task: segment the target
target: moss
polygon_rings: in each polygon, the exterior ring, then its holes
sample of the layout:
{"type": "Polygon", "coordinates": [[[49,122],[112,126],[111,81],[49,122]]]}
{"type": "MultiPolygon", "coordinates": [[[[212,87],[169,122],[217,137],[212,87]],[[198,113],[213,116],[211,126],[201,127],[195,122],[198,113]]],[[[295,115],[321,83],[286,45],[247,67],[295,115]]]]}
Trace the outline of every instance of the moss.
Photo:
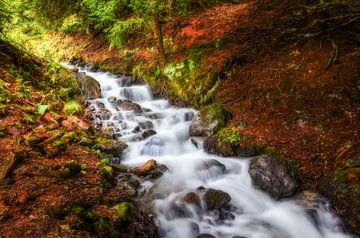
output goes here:
{"type": "Polygon", "coordinates": [[[264,153],[275,156],[278,156],[279,155],[279,151],[273,146],[266,146],[264,149],[264,153]]]}
{"type": "Polygon", "coordinates": [[[76,113],[79,113],[83,109],[82,105],[75,100],[68,100],[70,101],[66,102],[63,108],[63,111],[68,115],[72,115],[76,113]]]}
{"type": "Polygon", "coordinates": [[[125,226],[127,223],[133,219],[133,215],[132,208],[131,204],[127,202],[123,202],[117,205],[117,211],[115,219],[117,226],[125,226]]]}
{"type": "Polygon", "coordinates": [[[213,104],[205,106],[200,109],[200,114],[201,118],[205,123],[209,124],[213,122],[217,122],[218,124],[216,130],[217,131],[221,128],[225,127],[227,122],[231,117],[231,114],[226,110],[222,107],[220,103],[213,103],[213,104]]]}
{"type": "Polygon", "coordinates": [[[230,143],[231,145],[235,145],[247,143],[249,140],[249,138],[248,137],[241,134],[239,132],[236,128],[223,128],[217,133],[217,137],[220,139],[220,143],[230,143]]]}

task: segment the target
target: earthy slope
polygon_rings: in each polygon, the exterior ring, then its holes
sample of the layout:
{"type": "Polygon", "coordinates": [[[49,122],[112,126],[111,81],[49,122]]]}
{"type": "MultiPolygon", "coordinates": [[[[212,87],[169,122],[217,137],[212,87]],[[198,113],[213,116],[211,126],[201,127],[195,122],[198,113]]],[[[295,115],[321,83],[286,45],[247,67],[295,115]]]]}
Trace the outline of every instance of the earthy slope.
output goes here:
{"type": "MultiPolygon", "coordinates": [[[[66,128],[62,122],[68,118],[61,110],[63,102],[49,94],[50,89],[54,88],[60,92],[56,87],[64,87],[56,81],[51,83],[49,77],[44,75],[45,67],[39,62],[25,55],[9,44],[0,40],[0,53],[4,59],[0,62],[0,192],[0,237],[141,237],[157,237],[156,228],[152,220],[132,203],[129,195],[115,188],[112,175],[117,171],[109,171],[109,167],[101,163],[98,157],[91,147],[94,136],[87,129],[87,119],[81,119],[81,113],[77,116],[78,128],[66,128]],[[50,104],[50,111],[43,116],[38,115],[38,103],[47,101],[56,100],[56,105],[60,106],[60,111],[50,104]]],[[[56,77],[69,77],[67,72],[63,74],[57,74],[56,77]]]]}

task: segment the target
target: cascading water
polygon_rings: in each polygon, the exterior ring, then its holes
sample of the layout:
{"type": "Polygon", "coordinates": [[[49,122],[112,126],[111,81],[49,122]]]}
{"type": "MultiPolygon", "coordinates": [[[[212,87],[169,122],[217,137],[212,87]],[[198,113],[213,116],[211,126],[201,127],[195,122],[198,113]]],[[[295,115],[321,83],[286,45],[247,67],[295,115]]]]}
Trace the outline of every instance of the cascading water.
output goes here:
{"type": "Polygon", "coordinates": [[[201,233],[207,233],[216,237],[281,238],[317,238],[323,237],[330,238],[351,237],[343,232],[340,227],[340,220],[332,214],[326,204],[320,205],[312,215],[294,200],[276,201],[263,192],[253,187],[248,171],[249,159],[241,158],[223,158],[207,154],[201,148],[197,148],[189,139],[189,128],[192,116],[198,112],[190,108],[178,108],[171,106],[167,100],[154,98],[148,86],[139,84],[131,85],[128,77],[120,77],[104,72],[93,73],[83,68],[79,69],[95,79],[101,84],[102,98],[90,100],[90,107],[94,112],[94,123],[114,136],[120,138],[128,143],[129,147],[122,156],[122,163],[131,166],[138,166],[152,159],[169,167],[163,176],[155,180],[149,180],[142,183],[143,192],[142,197],[150,198],[150,206],[157,217],[162,237],[183,238],[195,237],[201,233]],[[197,205],[184,202],[184,196],[190,192],[200,193],[203,188],[210,188],[224,191],[230,195],[231,199],[226,211],[222,214],[213,211],[207,212],[202,201],[197,205]],[[150,129],[157,132],[144,139],[141,136],[143,132],[150,129]],[[214,160],[221,162],[222,166],[209,166],[204,170],[204,163],[214,163],[214,160]],[[218,216],[228,216],[222,219],[218,216]]]}

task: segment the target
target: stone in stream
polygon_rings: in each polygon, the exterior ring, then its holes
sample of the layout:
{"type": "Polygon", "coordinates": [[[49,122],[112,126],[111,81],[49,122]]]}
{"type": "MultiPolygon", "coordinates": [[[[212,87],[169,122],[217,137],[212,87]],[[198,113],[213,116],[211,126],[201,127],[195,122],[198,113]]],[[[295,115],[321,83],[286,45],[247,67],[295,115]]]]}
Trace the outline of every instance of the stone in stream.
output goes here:
{"type": "Polygon", "coordinates": [[[77,75],[77,80],[80,85],[81,90],[86,100],[88,100],[98,98],[101,96],[101,91],[99,82],[97,81],[93,78],[87,75],[83,72],[78,72],[77,75]]]}
{"type": "Polygon", "coordinates": [[[120,140],[106,138],[102,137],[99,137],[95,139],[95,142],[97,146],[102,152],[110,154],[114,156],[117,156],[123,152],[123,151],[129,146],[120,140]]]}
{"type": "Polygon", "coordinates": [[[111,103],[115,103],[117,99],[116,97],[112,96],[111,96],[107,98],[108,102],[111,103]]]}
{"type": "Polygon", "coordinates": [[[189,133],[191,137],[195,137],[210,136],[214,133],[217,126],[218,126],[217,122],[213,122],[209,124],[202,121],[199,115],[196,115],[192,120],[191,124],[189,128],[189,133]]]}
{"type": "Polygon", "coordinates": [[[157,178],[163,175],[163,173],[167,171],[168,169],[165,165],[159,164],[154,160],[148,160],[144,165],[137,167],[132,170],[133,173],[141,177],[152,178],[157,178]]]}
{"type": "Polygon", "coordinates": [[[193,117],[194,119],[195,113],[191,111],[192,112],[187,112],[184,114],[185,120],[186,121],[192,121],[193,117]]]}
{"type": "Polygon", "coordinates": [[[196,193],[192,192],[190,192],[186,194],[183,198],[183,200],[187,203],[198,206],[200,206],[201,200],[200,202],[200,198],[196,193]]]}
{"type": "Polygon", "coordinates": [[[152,130],[147,130],[142,133],[142,137],[145,139],[156,134],[156,131],[152,130]]]}
{"type": "Polygon", "coordinates": [[[152,122],[150,121],[143,121],[145,122],[140,122],[138,123],[142,129],[146,130],[153,129],[154,127],[152,122]]]}
{"type": "Polygon", "coordinates": [[[145,83],[142,79],[138,78],[131,77],[127,76],[124,76],[119,79],[121,86],[126,87],[128,87],[136,85],[144,85],[145,83]]]}
{"type": "Polygon", "coordinates": [[[116,108],[118,111],[125,110],[130,110],[135,112],[133,113],[142,113],[142,110],[140,105],[136,103],[126,100],[117,100],[116,103],[116,108]]]}
{"type": "Polygon", "coordinates": [[[210,234],[206,233],[203,233],[199,235],[195,238],[216,238],[216,237],[210,234]]]}
{"type": "Polygon", "coordinates": [[[237,156],[242,157],[252,157],[258,154],[257,153],[255,146],[250,146],[252,145],[246,146],[235,144],[237,145],[235,145],[221,141],[218,137],[213,135],[214,136],[207,137],[204,141],[204,150],[208,153],[218,155],[225,157],[237,156]]]}
{"type": "Polygon", "coordinates": [[[97,102],[96,105],[97,103],[97,108],[102,109],[106,108],[105,107],[105,104],[102,102],[97,102]]]}
{"type": "Polygon", "coordinates": [[[212,160],[206,160],[196,168],[199,171],[215,169],[219,170],[223,173],[224,173],[226,169],[225,165],[224,165],[216,160],[214,159],[210,159],[212,160]]]}
{"type": "Polygon", "coordinates": [[[139,133],[141,130],[140,126],[136,126],[132,131],[132,133],[139,133]]]}
{"type": "Polygon", "coordinates": [[[279,199],[284,197],[288,197],[292,195],[297,191],[298,185],[294,178],[291,175],[288,169],[285,164],[281,161],[269,155],[263,155],[253,159],[250,164],[249,169],[249,173],[255,186],[267,192],[275,199],[279,199]]]}
{"type": "Polygon", "coordinates": [[[152,119],[161,119],[165,118],[165,115],[160,113],[151,112],[149,113],[145,113],[144,116],[145,117],[152,119]]]}
{"type": "Polygon", "coordinates": [[[203,197],[204,204],[207,211],[218,209],[222,207],[230,202],[231,198],[229,194],[223,191],[209,188],[205,190],[203,197]]]}
{"type": "Polygon", "coordinates": [[[109,120],[111,118],[112,114],[108,109],[100,109],[99,111],[95,113],[96,118],[98,118],[102,120],[109,120]]]}

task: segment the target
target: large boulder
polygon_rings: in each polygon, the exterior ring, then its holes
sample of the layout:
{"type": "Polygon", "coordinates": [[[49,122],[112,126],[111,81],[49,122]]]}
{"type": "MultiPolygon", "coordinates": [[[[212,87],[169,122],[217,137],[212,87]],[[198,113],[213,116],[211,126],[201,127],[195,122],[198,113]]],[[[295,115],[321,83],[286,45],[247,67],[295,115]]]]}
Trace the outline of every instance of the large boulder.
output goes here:
{"type": "Polygon", "coordinates": [[[77,81],[79,82],[82,93],[84,96],[86,100],[88,100],[98,98],[101,96],[101,90],[99,82],[97,81],[93,78],[87,75],[83,72],[78,72],[77,75],[77,81]]]}
{"type": "Polygon", "coordinates": [[[288,197],[292,195],[297,191],[298,185],[294,178],[291,175],[288,169],[285,164],[281,161],[271,156],[267,155],[263,155],[253,159],[250,164],[249,171],[251,177],[255,186],[267,192],[275,199],[279,199],[284,197],[288,197]]]}

